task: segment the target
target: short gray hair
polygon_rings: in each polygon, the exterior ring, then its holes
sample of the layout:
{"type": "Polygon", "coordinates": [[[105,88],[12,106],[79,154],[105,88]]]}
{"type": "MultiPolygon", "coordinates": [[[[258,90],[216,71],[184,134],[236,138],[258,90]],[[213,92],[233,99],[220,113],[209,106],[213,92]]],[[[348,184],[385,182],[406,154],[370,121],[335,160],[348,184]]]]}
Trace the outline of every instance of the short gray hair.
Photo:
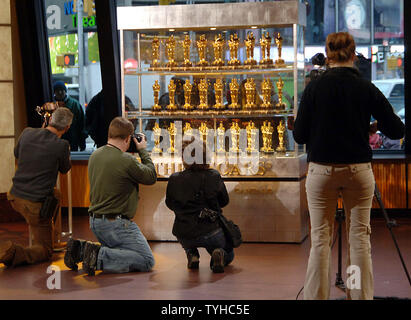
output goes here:
{"type": "Polygon", "coordinates": [[[59,107],[53,112],[49,125],[60,131],[64,130],[67,126],[71,125],[73,118],[73,114],[68,108],[64,107],[59,107]]]}

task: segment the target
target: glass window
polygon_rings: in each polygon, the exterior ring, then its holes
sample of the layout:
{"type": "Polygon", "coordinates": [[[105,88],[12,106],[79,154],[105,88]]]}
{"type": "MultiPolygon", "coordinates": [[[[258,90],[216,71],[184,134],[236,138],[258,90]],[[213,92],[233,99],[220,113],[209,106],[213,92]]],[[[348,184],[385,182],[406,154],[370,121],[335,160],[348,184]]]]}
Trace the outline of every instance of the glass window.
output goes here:
{"type": "Polygon", "coordinates": [[[326,37],[329,33],[335,32],[335,0],[306,0],[307,10],[307,16],[306,39],[306,45],[324,44],[326,37]]]}
{"type": "Polygon", "coordinates": [[[70,129],[62,138],[69,140],[72,152],[92,152],[95,147],[95,141],[91,138],[93,129],[96,123],[87,117],[87,107],[92,98],[101,91],[102,87],[100,67],[100,62],[94,0],[83,0],[83,10],[79,13],[77,9],[79,5],[79,1],[55,0],[45,0],[46,22],[47,26],[54,98],[59,104],[68,107],[75,115],[70,129]],[[82,28],[82,34],[78,33],[82,28]],[[78,23],[81,18],[82,24],[78,23]],[[59,88],[64,90],[59,92],[59,88]]]}
{"type": "Polygon", "coordinates": [[[365,0],[339,0],[338,25],[338,31],[348,31],[353,35],[355,40],[357,44],[365,43],[369,43],[371,38],[371,21],[370,17],[371,5],[371,1],[365,0]]]}
{"type": "Polygon", "coordinates": [[[388,40],[392,43],[403,43],[404,32],[403,5],[403,0],[375,0],[374,5],[374,44],[383,44],[384,40],[388,40]]]}

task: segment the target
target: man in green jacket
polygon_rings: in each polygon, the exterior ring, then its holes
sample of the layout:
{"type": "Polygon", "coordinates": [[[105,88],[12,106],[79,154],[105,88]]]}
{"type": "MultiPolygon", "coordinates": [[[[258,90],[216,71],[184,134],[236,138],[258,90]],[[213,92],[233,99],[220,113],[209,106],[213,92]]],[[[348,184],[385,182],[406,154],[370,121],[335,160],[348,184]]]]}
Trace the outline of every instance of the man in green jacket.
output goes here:
{"type": "Polygon", "coordinates": [[[72,124],[68,132],[67,132],[61,137],[69,142],[71,151],[84,151],[86,147],[86,139],[88,135],[85,128],[85,117],[83,109],[79,102],[75,99],[67,94],[67,88],[63,81],[56,81],[53,86],[54,98],[59,104],[59,106],[63,106],[69,109],[74,115],[72,124]]]}
{"type": "Polygon", "coordinates": [[[139,195],[139,184],[151,185],[156,182],[156,173],[154,165],[146,149],[146,142],[145,137],[139,143],[133,135],[134,127],[130,121],[121,117],[117,117],[110,122],[108,137],[108,143],[95,151],[89,159],[88,172],[90,187],[90,205],[89,209],[91,229],[101,244],[88,241],[69,239],[64,260],[66,266],[73,270],[77,270],[77,263],[83,261],[83,270],[90,275],[94,275],[96,270],[114,273],[122,273],[136,271],[150,271],[154,264],[154,258],[146,239],[136,224],[132,220],[136,212],[139,195]],[[135,144],[140,157],[141,163],[132,155],[126,152],[130,146],[130,142],[135,144]]]}

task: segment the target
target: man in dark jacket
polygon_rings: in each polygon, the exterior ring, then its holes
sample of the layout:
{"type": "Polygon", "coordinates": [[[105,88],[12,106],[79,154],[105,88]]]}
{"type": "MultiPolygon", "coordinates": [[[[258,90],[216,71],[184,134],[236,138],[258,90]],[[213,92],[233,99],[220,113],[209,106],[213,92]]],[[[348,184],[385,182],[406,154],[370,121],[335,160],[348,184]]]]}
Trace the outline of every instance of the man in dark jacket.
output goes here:
{"type": "Polygon", "coordinates": [[[101,91],[93,97],[87,106],[86,111],[86,129],[91,138],[93,139],[97,148],[101,147],[107,143],[108,126],[105,121],[104,116],[103,91],[101,91]]]}
{"type": "Polygon", "coordinates": [[[14,150],[14,154],[17,160],[17,170],[13,179],[13,185],[7,196],[13,208],[23,216],[30,227],[33,238],[31,247],[25,248],[10,241],[0,242],[0,263],[4,263],[8,268],[24,264],[33,264],[49,260],[51,258],[53,246],[52,241],[52,216],[46,217],[40,217],[40,210],[46,197],[52,194],[57,178],[58,172],[66,173],[71,169],[69,143],[59,138],[69,129],[73,116],[68,108],[58,108],[52,115],[49,125],[45,128],[26,128],[22,133],[14,150]]]}
{"type": "Polygon", "coordinates": [[[85,141],[88,135],[85,129],[85,120],[83,108],[77,100],[71,97],[67,93],[67,88],[63,81],[56,81],[53,86],[54,97],[57,102],[59,102],[59,105],[68,108],[74,115],[72,124],[68,132],[64,134],[62,138],[69,141],[70,145],[71,151],[84,151],[86,147],[86,143],[85,141]]]}

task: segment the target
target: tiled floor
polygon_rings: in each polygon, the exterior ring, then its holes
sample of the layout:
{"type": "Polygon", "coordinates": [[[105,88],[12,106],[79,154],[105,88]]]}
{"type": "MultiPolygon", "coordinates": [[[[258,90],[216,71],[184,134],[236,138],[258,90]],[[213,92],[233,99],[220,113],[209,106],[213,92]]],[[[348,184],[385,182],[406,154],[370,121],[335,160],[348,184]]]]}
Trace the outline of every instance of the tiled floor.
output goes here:
{"type": "MultiPolygon", "coordinates": [[[[213,274],[209,267],[209,257],[205,249],[200,249],[200,270],[186,270],[186,260],[184,252],[177,242],[150,242],[156,261],[154,269],[150,273],[106,274],[99,273],[94,277],[89,277],[81,271],[75,272],[68,270],[63,263],[63,253],[55,253],[52,264],[61,268],[61,289],[49,290],[47,286],[48,278],[52,275],[47,273],[48,263],[11,269],[6,269],[0,263],[0,299],[82,299],[123,299],[190,300],[194,299],[205,300],[211,299],[260,300],[294,300],[303,285],[310,244],[309,238],[301,244],[278,244],[246,243],[234,251],[236,256],[232,265],[226,268],[226,272],[222,274],[213,274]]],[[[372,246],[375,283],[375,297],[390,297],[411,298],[411,289],[392,239],[383,219],[372,219],[372,246]]],[[[411,270],[411,219],[396,219],[400,227],[393,229],[406,264],[411,270]]],[[[10,239],[22,244],[28,244],[27,226],[23,223],[0,224],[0,240],[10,239]]],[[[95,239],[88,227],[87,217],[74,217],[74,238],[95,239]]],[[[332,284],[331,299],[340,299],[344,297],[344,293],[332,284]]],[[[334,271],[337,272],[337,244],[333,250],[334,271]]],[[[343,267],[345,262],[345,239],[343,245],[343,267]]]]}

